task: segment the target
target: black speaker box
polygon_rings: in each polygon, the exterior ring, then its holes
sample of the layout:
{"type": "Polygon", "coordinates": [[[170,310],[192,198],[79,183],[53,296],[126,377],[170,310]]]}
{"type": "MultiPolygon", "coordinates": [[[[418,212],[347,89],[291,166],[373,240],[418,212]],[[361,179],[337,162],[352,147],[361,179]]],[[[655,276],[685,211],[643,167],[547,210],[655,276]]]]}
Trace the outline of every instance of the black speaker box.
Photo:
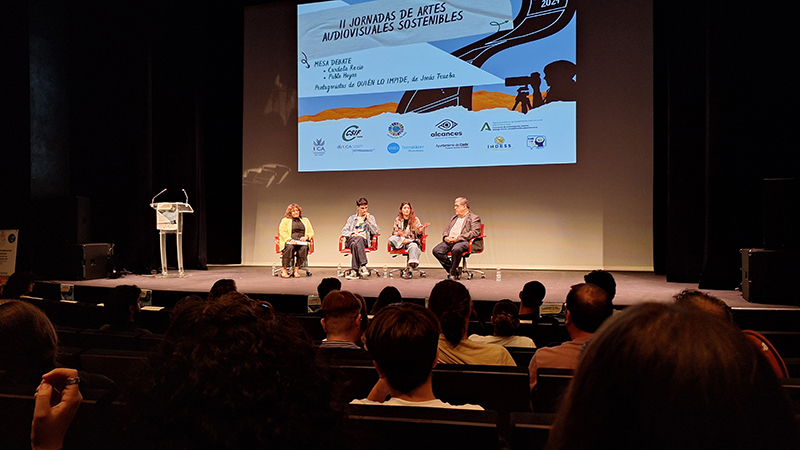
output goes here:
{"type": "Polygon", "coordinates": [[[86,280],[110,277],[111,269],[111,258],[113,254],[114,245],[107,243],[95,243],[91,244],[83,244],[77,245],[74,255],[70,260],[70,279],[86,280]]]}
{"type": "Polygon", "coordinates": [[[740,250],[742,257],[742,279],[741,290],[743,298],[751,303],[774,304],[785,304],[800,305],[800,292],[796,289],[790,289],[790,284],[800,276],[797,259],[786,252],[771,250],[747,248],[740,250]]]}

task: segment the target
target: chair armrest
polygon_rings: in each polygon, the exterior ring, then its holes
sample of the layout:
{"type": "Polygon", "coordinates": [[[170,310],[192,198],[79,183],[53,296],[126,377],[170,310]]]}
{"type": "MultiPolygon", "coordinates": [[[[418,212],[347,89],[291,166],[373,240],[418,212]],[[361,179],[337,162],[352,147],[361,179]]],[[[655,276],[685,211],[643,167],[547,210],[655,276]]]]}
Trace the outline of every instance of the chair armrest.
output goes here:
{"type": "Polygon", "coordinates": [[[339,241],[339,252],[344,252],[345,250],[345,245],[344,247],[346,240],[346,236],[340,236],[339,241]]]}
{"type": "Polygon", "coordinates": [[[378,247],[378,238],[379,234],[376,234],[372,236],[372,241],[371,250],[373,251],[377,251],[378,247]]]}

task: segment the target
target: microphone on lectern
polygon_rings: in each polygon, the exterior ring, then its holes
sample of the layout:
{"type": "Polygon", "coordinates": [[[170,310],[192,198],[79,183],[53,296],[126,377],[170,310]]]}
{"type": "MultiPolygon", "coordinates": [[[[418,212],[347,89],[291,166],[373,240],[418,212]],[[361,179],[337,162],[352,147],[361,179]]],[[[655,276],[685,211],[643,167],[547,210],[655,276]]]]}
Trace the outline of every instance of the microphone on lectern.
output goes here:
{"type": "Polygon", "coordinates": [[[185,190],[186,189],[182,189],[183,192],[185,196],[186,203],[188,204],[188,195],[185,190]]]}
{"type": "Polygon", "coordinates": [[[154,203],[154,201],[156,198],[157,197],[163,193],[168,189],[166,188],[164,189],[155,196],[152,198],[151,203],[154,203]]]}

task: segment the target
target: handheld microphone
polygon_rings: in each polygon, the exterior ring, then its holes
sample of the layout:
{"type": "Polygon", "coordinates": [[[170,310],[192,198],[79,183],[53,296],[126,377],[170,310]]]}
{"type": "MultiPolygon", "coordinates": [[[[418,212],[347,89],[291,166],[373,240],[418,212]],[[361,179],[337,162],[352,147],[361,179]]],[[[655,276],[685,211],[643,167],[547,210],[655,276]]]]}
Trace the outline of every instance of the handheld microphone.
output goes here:
{"type": "Polygon", "coordinates": [[[166,188],[164,189],[155,196],[152,198],[151,203],[154,203],[154,201],[156,198],[157,197],[163,193],[168,189],[166,188]]]}

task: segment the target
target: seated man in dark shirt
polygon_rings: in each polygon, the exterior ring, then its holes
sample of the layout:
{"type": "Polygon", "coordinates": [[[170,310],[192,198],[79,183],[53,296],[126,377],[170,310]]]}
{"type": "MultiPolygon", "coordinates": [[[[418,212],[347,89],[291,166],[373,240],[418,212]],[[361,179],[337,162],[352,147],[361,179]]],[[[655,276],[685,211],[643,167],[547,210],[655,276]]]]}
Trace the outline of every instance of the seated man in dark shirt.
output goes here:
{"type": "Polygon", "coordinates": [[[152,334],[149,330],[138,327],[138,317],[141,311],[141,289],[134,285],[119,285],[112,289],[106,300],[104,308],[107,319],[107,323],[100,328],[101,331],[114,332],[134,332],[140,334],[152,334]]]}
{"type": "Polygon", "coordinates": [[[540,317],[540,309],[546,294],[545,286],[540,281],[530,281],[524,285],[523,290],[519,292],[519,298],[521,302],[519,310],[519,320],[530,320],[537,321],[540,317]]]}
{"type": "Polygon", "coordinates": [[[319,355],[330,359],[371,359],[369,353],[360,346],[361,340],[362,303],[351,291],[333,290],[326,295],[322,302],[321,312],[323,317],[321,321],[322,326],[326,333],[327,337],[319,346],[319,355]]]}

